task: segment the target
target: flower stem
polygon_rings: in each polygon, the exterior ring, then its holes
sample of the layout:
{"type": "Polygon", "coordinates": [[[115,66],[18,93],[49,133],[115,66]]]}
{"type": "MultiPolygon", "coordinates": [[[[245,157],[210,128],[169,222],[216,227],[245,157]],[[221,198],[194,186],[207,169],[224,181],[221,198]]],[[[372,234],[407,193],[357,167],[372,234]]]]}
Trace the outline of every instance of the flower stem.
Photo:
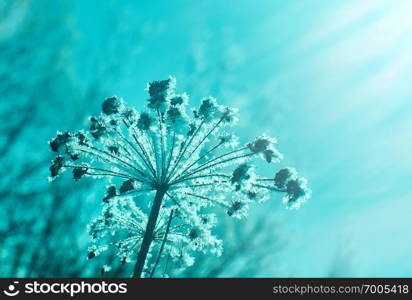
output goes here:
{"type": "Polygon", "coordinates": [[[144,235],[140,250],[138,254],[137,260],[134,271],[133,277],[137,278],[141,278],[142,273],[150,246],[153,239],[153,235],[159,214],[160,209],[161,207],[162,201],[167,190],[167,187],[160,187],[156,192],[155,198],[152,206],[144,235]]]}
{"type": "Polygon", "coordinates": [[[154,265],[150,274],[150,278],[152,278],[155,272],[161,258],[162,254],[165,245],[166,239],[167,241],[167,236],[169,232],[170,227],[173,216],[173,210],[172,208],[168,221],[166,231],[164,235],[162,243],[156,260],[155,265],[154,265]]]}

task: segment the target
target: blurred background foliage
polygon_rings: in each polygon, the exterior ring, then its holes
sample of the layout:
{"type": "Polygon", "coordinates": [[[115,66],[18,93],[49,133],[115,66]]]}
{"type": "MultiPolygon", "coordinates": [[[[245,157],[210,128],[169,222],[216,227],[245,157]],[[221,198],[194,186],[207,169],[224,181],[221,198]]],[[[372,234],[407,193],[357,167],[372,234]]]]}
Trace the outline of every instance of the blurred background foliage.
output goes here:
{"type": "MultiPolygon", "coordinates": [[[[172,75],[178,78],[178,91],[189,93],[195,106],[202,96],[213,95],[223,103],[240,108],[239,136],[245,141],[262,132],[279,138],[279,150],[286,155],[282,165],[295,167],[309,180],[314,196],[298,211],[286,211],[277,196],[252,210],[249,219],[238,221],[222,215],[217,231],[224,241],[224,254],[220,258],[200,256],[194,266],[174,276],[215,277],[230,276],[411,276],[412,263],[409,259],[412,243],[409,231],[412,212],[411,156],[412,136],[411,76],[412,72],[412,3],[406,0],[324,1],[309,0],[295,1],[178,1],[0,0],[0,276],[99,277],[104,262],[113,259],[113,252],[88,262],[86,224],[99,213],[103,189],[101,184],[85,180],[74,184],[70,178],[61,178],[51,184],[47,181],[50,153],[46,142],[59,130],[76,130],[85,126],[88,115],[99,113],[101,101],[110,95],[118,95],[139,109],[146,103],[145,83],[172,75]]],[[[118,264],[106,276],[129,276],[131,267],[118,264]]]]}

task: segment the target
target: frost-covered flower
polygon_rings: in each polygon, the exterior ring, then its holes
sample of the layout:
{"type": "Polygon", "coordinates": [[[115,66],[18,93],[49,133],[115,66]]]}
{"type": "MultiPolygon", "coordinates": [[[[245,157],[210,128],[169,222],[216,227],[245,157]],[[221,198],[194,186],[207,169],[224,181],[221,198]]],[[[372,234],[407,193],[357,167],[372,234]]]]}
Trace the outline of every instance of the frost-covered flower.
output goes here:
{"type": "Polygon", "coordinates": [[[278,171],[275,175],[274,182],[277,189],[282,192],[286,192],[283,198],[283,202],[290,208],[298,208],[304,201],[310,197],[311,193],[307,185],[307,180],[304,178],[299,178],[295,169],[291,168],[285,168],[278,171]]]}
{"type": "MultiPolygon", "coordinates": [[[[275,148],[276,140],[265,135],[260,136],[251,142],[241,145],[231,129],[237,120],[237,110],[220,105],[211,97],[202,99],[199,109],[194,109],[192,118],[187,113],[188,95],[175,93],[176,80],[171,77],[165,80],[148,83],[149,98],[146,111],[140,113],[132,108],[127,108],[123,100],[117,97],[108,98],[103,102],[101,115],[90,118],[90,127],[88,131],[58,133],[50,143],[51,150],[58,153],[50,168],[52,180],[65,170],[72,169],[73,179],[78,180],[85,177],[109,177],[110,183],[103,198],[102,214],[88,226],[93,243],[89,249],[88,258],[92,259],[110,246],[117,248],[117,254],[122,262],[136,262],[134,275],[150,277],[156,274],[157,267],[163,263],[166,270],[170,262],[182,267],[194,264],[194,252],[212,253],[218,255],[222,253],[222,242],[212,233],[217,218],[211,211],[211,207],[220,206],[230,216],[241,218],[246,216],[250,205],[267,199],[270,191],[284,193],[283,199],[288,207],[298,207],[310,194],[305,179],[299,178],[293,169],[280,169],[273,178],[261,178],[255,172],[253,159],[260,158],[271,164],[278,161],[283,157],[275,148]]],[[[108,271],[110,267],[106,266],[101,270],[108,271]]]]}
{"type": "Polygon", "coordinates": [[[265,135],[263,135],[251,143],[248,144],[249,149],[254,153],[260,154],[262,158],[266,160],[269,164],[273,159],[279,162],[282,157],[282,156],[274,147],[274,146],[277,142],[278,141],[274,138],[269,137],[265,135]]]}

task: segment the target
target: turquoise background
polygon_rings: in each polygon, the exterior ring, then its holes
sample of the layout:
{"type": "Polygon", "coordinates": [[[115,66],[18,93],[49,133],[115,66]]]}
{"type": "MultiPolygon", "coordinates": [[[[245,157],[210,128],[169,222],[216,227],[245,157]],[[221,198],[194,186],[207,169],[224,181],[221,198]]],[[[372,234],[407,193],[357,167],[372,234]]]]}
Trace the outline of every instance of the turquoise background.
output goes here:
{"type": "MultiPolygon", "coordinates": [[[[43,72],[52,72],[41,65],[41,59],[58,53],[64,63],[54,70],[59,78],[64,72],[64,86],[52,81],[55,91],[42,100],[39,122],[26,128],[14,151],[0,158],[7,163],[38,160],[48,155],[47,142],[57,130],[78,129],[84,127],[86,115],[98,113],[103,98],[114,94],[122,97],[130,104],[142,108],[147,98],[144,90],[146,82],[163,78],[176,75],[178,90],[190,93],[192,105],[197,104],[202,96],[213,95],[223,103],[240,108],[239,134],[244,142],[263,132],[279,138],[279,150],[286,156],[280,166],[292,166],[308,179],[313,197],[297,211],[285,210],[278,196],[253,209],[247,222],[254,223],[262,216],[276,221],[276,225],[264,231],[265,241],[255,247],[255,252],[265,248],[268,241],[276,241],[278,249],[266,255],[263,269],[243,276],[277,276],[321,277],[325,276],[376,277],[411,276],[412,172],[412,2],[407,0],[320,1],[310,0],[288,1],[50,1],[18,1],[11,12],[6,10],[3,1],[0,9],[5,16],[0,24],[0,52],[13,47],[19,43],[28,44],[29,53],[17,51],[0,59],[4,78],[24,83],[43,72]],[[26,18],[43,24],[43,34],[33,35],[37,25],[27,25],[26,18]],[[12,62],[25,56],[28,62],[16,67],[12,62]],[[31,69],[24,64],[40,63],[31,69]],[[25,31],[24,39],[18,38],[21,30],[25,31]]],[[[47,163],[23,185],[15,183],[18,189],[29,189],[31,184],[40,182],[48,194],[47,168],[47,163]]],[[[103,183],[81,193],[85,193],[75,201],[87,197],[91,208],[87,208],[87,217],[98,214],[99,206],[93,199],[101,191],[103,183]]],[[[4,88],[0,109],[6,112],[16,100],[3,81],[0,86],[4,88]]],[[[3,261],[15,250],[12,242],[6,242],[15,234],[5,229],[3,261]]],[[[22,199],[7,196],[1,199],[3,214],[22,199]]],[[[37,82],[21,92],[23,107],[31,102],[25,93],[45,87],[37,82]]],[[[77,228],[80,245],[88,242],[82,225],[77,228]]],[[[13,275],[26,276],[27,258],[13,275]]],[[[39,206],[37,202],[20,208],[29,212],[39,206]]],[[[220,276],[238,276],[228,268],[220,276]]],[[[241,259],[229,268],[241,268],[241,259]]],[[[7,186],[3,173],[0,186],[7,186]]],[[[31,231],[20,236],[38,236],[31,231]]],[[[8,128],[2,127],[3,136],[8,128]]]]}

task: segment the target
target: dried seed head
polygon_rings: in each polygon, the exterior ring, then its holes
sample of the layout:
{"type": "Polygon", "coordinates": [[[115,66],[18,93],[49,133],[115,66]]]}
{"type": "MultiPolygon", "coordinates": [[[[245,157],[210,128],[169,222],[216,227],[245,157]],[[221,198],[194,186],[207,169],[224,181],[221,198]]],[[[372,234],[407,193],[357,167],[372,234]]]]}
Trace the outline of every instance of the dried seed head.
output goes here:
{"type": "Polygon", "coordinates": [[[89,131],[57,133],[56,137],[49,142],[51,150],[57,154],[50,167],[51,179],[57,177],[64,169],[71,168],[74,180],[79,180],[85,177],[108,178],[110,183],[103,198],[101,215],[92,221],[88,228],[93,244],[89,249],[88,258],[92,258],[114,245],[121,262],[126,263],[134,260],[144,237],[155,193],[161,191],[164,195],[153,232],[149,255],[160,248],[164,240],[164,253],[176,264],[183,267],[193,264],[195,251],[220,255],[222,251],[222,242],[211,232],[217,221],[211,208],[216,206],[224,208],[228,215],[237,218],[246,217],[251,204],[268,199],[268,192],[275,191],[284,193],[283,200],[287,207],[296,208],[311,195],[304,178],[298,178],[292,169],[280,169],[273,178],[261,178],[256,174],[253,162],[258,156],[270,163],[280,160],[282,155],[275,149],[276,139],[263,135],[243,146],[239,146],[238,139],[233,132],[233,126],[237,120],[237,110],[219,105],[214,97],[202,98],[199,108],[193,111],[193,116],[187,115],[188,95],[175,93],[175,79],[171,77],[165,80],[148,83],[148,111],[139,113],[134,108],[127,108],[123,100],[117,97],[110,97],[103,102],[101,115],[91,118],[89,131]]]}

